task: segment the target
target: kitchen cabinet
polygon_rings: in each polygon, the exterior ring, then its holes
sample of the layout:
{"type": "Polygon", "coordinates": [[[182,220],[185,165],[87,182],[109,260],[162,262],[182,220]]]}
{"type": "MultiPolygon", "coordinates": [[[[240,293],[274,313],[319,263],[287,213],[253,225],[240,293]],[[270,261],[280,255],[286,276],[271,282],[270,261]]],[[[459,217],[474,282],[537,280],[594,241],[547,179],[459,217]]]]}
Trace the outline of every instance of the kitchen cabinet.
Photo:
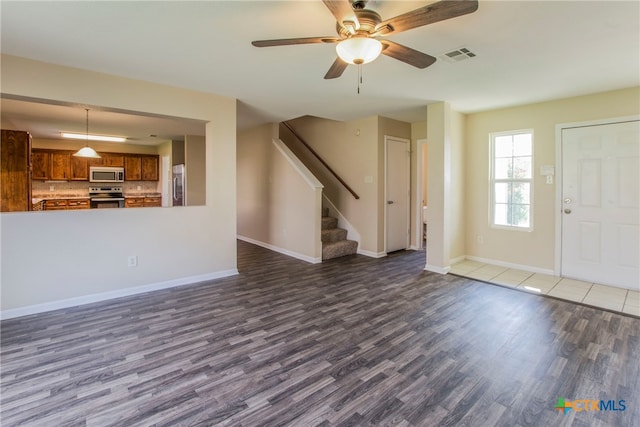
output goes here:
{"type": "Polygon", "coordinates": [[[70,179],[74,181],[89,181],[89,165],[88,158],[73,156],[73,154],[70,158],[70,179]]]}
{"type": "Polygon", "coordinates": [[[67,202],[67,209],[70,210],[85,209],[89,209],[90,207],[90,199],[86,198],[87,199],[68,199],[67,202]]]}
{"type": "Polygon", "coordinates": [[[67,208],[67,200],[65,199],[53,199],[51,200],[46,200],[44,204],[44,209],[47,210],[66,210],[67,208]]]}
{"type": "Polygon", "coordinates": [[[153,197],[144,197],[144,204],[143,202],[144,207],[161,207],[161,197],[151,196],[153,197]]]}
{"type": "Polygon", "coordinates": [[[145,207],[144,206],[144,197],[127,197],[125,200],[125,208],[145,207]]]}
{"type": "Polygon", "coordinates": [[[51,152],[50,156],[51,160],[50,179],[53,180],[69,180],[71,175],[70,170],[71,156],[70,152],[56,150],[51,152]]]}
{"type": "Polygon", "coordinates": [[[4,212],[25,211],[31,210],[31,180],[30,176],[31,160],[31,137],[29,133],[21,131],[2,130],[0,140],[0,159],[1,163],[0,190],[1,195],[0,200],[0,211],[4,212]]]}
{"type": "Polygon", "coordinates": [[[48,180],[50,176],[50,153],[47,151],[34,149],[31,154],[32,168],[32,180],[48,180]]]}
{"type": "Polygon", "coordinates": [[[125,181],[140,181],[142,177],[141,160],[139,155],[127,155],[124,160],[126,161],[124,166],[125,170],[125,181]]]}
{"type": "Polygon", "coordinates": [[[96,166],[119,167],[124,167],[125,163],[124,154],[116,153],[101,153],[97,153],[102,157],[94,159],[93,158],[89,159],[89,166],[96,166]]]}
{"type": "Polygon", "coordinates": [[[44,201],[44,210],[69,210],[90,209],[90,198],[74,198],[72,199],[49,199],[44,201]]]}
{"type": "Polygon", "coordinates": [[[63,181],[76,180],[85,181],[89,179],[89,173],[87,159],[85,158],[71,156],[71,151],[61,150],[48,150],[34,149],[31,154],[32,162],[32,179],[63,181]]]}
{"type": "Polygon", "coordinates": [[[146,155],[141,157],[141,166],[142,174],[141,178],[145,181],[159,181],[159,156],[155,155],[146,155]]]}
{"type": "Polygon", "coordinates": [[[102,158],[85,158],[73,156],[74,151],[45,149],[33,149],[31,153],[31,161],[33,166],[32,179],[37,180],[44,180],[89,181],[89,168],[93,166],[121,167],[125,168],[125,181],[159,181],[159,156],[147,154],[99,153],[102,158]]]}
{"type": "Polygon", "coordinates": [[[125,167],[125,156],[121,154],[109,153],[99,153],[104,159],[103,165],[110,167],[125,167]]]}
{"type": "Polygon", "coordinates": [[[130,181],[159,181],[159,155],[128,155],[124,157],[125,180],[130,181]]]}

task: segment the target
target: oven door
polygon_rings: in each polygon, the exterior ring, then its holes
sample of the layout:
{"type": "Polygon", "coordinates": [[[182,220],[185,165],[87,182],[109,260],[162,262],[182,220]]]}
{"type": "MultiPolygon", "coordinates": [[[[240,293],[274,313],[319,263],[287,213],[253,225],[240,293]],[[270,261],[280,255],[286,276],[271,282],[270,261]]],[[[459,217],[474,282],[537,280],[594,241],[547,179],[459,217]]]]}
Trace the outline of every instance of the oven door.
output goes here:
{"type": "Polygon", "coordinates": [[[102,197],[98,198],[91,198],[90,205],[92,209],[101,208],[124,208],[124,198],[117,198],[102,197]]]}

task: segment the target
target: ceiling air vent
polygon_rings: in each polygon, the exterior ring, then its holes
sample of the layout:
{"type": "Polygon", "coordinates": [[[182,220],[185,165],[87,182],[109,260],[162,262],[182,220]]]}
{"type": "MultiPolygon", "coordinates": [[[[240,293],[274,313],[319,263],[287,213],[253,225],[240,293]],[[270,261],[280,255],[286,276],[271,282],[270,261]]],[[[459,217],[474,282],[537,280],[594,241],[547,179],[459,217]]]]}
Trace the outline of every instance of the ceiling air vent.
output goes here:
{"type": "Polygon", "coordinates": [[[477,56],[467,48],[463,47],[464,48],[459,48],[445,53],[438,56],[445,61],[450,63],[454,63],[458,62],[475,57],[477,56]]]}

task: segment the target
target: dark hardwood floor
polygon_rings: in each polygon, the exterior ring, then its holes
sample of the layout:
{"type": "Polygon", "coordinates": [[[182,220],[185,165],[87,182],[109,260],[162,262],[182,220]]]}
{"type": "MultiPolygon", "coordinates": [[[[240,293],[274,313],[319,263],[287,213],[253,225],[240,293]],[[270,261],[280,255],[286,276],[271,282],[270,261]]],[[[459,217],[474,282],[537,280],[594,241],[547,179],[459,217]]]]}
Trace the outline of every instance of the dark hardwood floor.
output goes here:
{"type": "Polygon", "coordinates": [[[435,426],[640,426],[640,319],[453,276],[424,272],[424,252],[401,252],[382,259],[353,256],[312,265],[239,241],[239,276],[6,321],[1,324],[1,426],[281,426],[358,426],[362,425],[435,426]],[[559,400],[603,399],[610,410],[561,412],[553,408],[559,400]],[[612,411],[609,400],[615,401],[617,410],[624,399],[625,410],[612,411]]]}

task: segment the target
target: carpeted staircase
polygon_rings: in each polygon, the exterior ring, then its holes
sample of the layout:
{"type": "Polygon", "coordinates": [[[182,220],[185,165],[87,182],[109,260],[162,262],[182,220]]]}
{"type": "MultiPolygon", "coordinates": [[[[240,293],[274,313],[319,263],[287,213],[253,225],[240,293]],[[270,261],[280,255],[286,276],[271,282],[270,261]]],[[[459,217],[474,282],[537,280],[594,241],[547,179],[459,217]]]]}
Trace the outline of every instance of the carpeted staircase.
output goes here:
{"type": "Polygon", "coordinates": [[[323,208],[321,237],[322,243],[322,260],[326,260],[343,256],[356,254],[357,250],[358,242],[351,240],[347,240],[347,230],[337,227],[338,223],[338,218],[330,217],[327,208],[323,208]]]}

